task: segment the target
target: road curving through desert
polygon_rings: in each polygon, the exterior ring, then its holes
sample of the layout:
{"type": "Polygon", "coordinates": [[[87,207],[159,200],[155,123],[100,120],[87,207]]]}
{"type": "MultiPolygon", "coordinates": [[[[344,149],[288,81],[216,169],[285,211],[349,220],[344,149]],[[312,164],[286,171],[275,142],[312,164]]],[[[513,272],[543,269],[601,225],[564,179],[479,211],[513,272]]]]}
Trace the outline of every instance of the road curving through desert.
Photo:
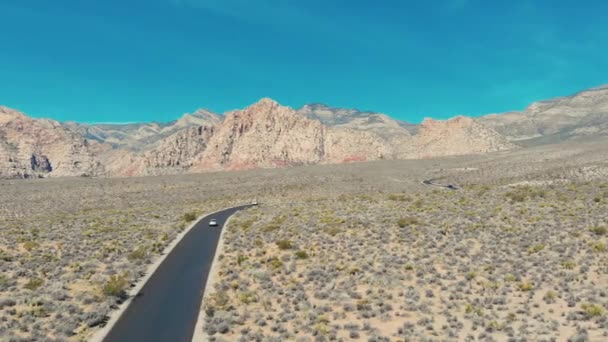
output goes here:
{"type": "Polygon", "coordinates": [[[452,184],[445,185],[436,183],[434,181],[438,180],[436,179],[427,179],[422,181],[422,183],[426,185],[433,186],[450,189],[451,190],[457,190],[460,188],[452,184]]]}
{"type": "Polygon", "coordinates": [[[103,342],[127,342],[140,341],[153,342],[158,341],[191,342],[203,297],[205,285],[209,274],[222,230],[227,219],[236,212],[254,206],[250,204],[226,209],[206,216],[198,221],[184,236],[162,262],[135,296],[104,338],[103,342]],[[218,226],[209,226],[210,219],[216,219],[218,226]]]}

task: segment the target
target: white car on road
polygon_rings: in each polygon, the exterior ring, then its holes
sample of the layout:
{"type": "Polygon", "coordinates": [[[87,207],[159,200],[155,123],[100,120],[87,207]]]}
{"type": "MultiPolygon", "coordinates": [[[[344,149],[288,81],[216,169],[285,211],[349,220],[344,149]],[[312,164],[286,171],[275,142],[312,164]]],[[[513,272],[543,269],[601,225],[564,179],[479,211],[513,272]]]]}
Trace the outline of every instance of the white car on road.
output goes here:
{"type": "Polygon", "coordinates": [[[216,220],[215,219],[211,219],[209,222],[209,226],[218,226],[218,224],[216,220]]]}

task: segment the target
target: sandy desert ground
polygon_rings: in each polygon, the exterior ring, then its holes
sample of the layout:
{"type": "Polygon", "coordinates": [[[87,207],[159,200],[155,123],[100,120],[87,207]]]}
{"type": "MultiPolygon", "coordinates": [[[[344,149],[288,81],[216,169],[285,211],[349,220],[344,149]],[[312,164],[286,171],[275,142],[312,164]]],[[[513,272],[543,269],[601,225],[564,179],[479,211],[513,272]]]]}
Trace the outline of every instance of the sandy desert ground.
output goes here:
{"type": "Polygon", "coordinates": [[[263,205],[237,215],[228,228],[213,290],[206,295],[203,307],[208,315],[204,329],[215,341],[358,340],[384,341],[471,340],[602,341],[608,338],[608,143],[592,141],[475,156],[363,163],[192,175],[114,179],[77,178],[0,181],[0,341],[85,341],[124,296],[124,290],[136,281],[172,238],[199,214],[257,198],[263,205]],[[430,178],[463,187],[457,191],[425,186],[420,181],[430,178]]]}

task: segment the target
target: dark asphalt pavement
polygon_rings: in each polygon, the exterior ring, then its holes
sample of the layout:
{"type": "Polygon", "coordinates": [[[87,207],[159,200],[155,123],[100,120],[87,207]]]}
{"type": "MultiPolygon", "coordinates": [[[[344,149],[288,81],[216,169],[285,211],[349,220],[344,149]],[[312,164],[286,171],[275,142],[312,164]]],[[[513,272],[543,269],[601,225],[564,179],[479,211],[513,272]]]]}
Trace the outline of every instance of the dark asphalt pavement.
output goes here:
{"type": "Polygon", "coordinates": [[[438,184],[434,182],[437,179],[429,179],[427,180],[423,180],[422,182],[423,184],[433,186],[445,188],[452,190],[457,190],[460,188],[456,186],[455,185],[451,184],[446,185],[438,184]]]}
{"type": "Polygon", "coordinates": [[[199,221],[181,240],[161,264],[136,296],[105,338],[103,342],[137,342],[141,341],[150,342],[191,342],[199,313],[205,285],[214,257],[221,231],[226,220],[237,211],[250,207],[250,204],[224,210],[206,217],[199,221]],[[208,224],[211,218],[217,219],[218,226],[211,228],[208,224]]]}

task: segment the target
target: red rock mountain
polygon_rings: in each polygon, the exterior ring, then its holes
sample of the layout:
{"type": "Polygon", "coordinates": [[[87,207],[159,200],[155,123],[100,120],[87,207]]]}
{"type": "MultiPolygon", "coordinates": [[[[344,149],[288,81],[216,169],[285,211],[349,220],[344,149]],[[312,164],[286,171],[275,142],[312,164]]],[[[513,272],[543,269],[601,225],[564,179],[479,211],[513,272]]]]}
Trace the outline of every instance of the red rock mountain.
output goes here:
{"type": "Polygon", "coordinates": [[[263,168],[401,158],[419,158],[498,151],[516,147],[497,132],[469,118],[459,117],[445,121],[425,120],[421,125],[416,126],[394,120],[383,114],[331,108],[320,105],[306,106],[298,110],[283,106],[270,99],[264,99],[242,110],[236,110],[221,116],[208,112],[198,112],[168,124],[130,124],[128,128],[117,125],[82,125],[71,123],[62,124],[52,120],[30,118],[21,113],[4,107],[0,108],[0,177],[91,176],[130,176],[263,168]]]}
{"type": "Polygon", "coordinates": [[[100,162],[98,157],[108,151],[98,143],[91,142],[79,135],[67,129],[57,122],[52,120],[30,118],[21,113],[5,107],[0,107],[0,176],[15,178],[32,178],[52,176],[95,176],[104,174],[104,169],[100,162]]]}

